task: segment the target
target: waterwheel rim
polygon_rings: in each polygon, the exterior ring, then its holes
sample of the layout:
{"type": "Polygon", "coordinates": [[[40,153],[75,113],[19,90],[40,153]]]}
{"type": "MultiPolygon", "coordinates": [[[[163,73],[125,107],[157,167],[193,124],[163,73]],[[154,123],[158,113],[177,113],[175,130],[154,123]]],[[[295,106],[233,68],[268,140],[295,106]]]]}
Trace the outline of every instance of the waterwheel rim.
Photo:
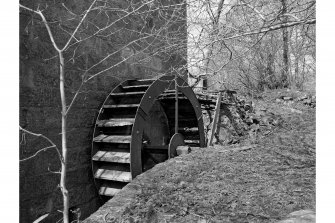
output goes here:
{"type": "MultiPolygon", "coordinates": [[[[151,166],[146,164],[144,152],[149,155],[156,154],[155,150],[162,150],[166,149],[166,158],[167,160],[168,141],[174,133],[169,123],[161,125],[162,131],[160,136],[165,134],[166,130],[166,125],[169,130],[162,142],[161,146],[146,144],[143,136],[147,131],[145,128],[147,122],[151,119],[150,115],[152,111],[156,112],[166,108],[170,99],[162,99],[162,96],[173,90],[175,82],[179,86],[179,90],[183,96],[183,100],[188,101],[187,106],[192,107],[194,114],[193,123],[196,119],[198,136],[197,145],[201,147],[205,146],[205,142],[204,129],[200,105],[193,91],[182,78],[173,76],[163,76],[155,80],[128,80],[115,87],[106,99],[99,113],[95,126],[92,150],[92,168],[95,182],[100,195],[112,197],[116,194],[128,183],[134,178],[151,166]],[[119,135],[103,134],[106,128],[118,130],[124,134],[119,135]],[[107,144],[111,149],[100,149],[107,144]],[[162,106],[166,101],[167,105],[162,106]]],[[[159,163],[165,160],[164,156],[159,157],[157,154],[159,163]]],[[[159,119],[165,120],[163,116],[159,119]]]]}

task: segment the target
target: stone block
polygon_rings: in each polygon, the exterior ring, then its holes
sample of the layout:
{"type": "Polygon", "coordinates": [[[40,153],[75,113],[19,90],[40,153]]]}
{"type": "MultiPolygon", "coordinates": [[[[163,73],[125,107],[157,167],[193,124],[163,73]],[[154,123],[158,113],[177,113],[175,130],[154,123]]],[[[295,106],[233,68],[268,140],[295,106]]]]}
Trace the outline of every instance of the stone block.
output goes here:
{"type": "Polygon", "coordinates": [[[24,178],[20,178],[20,200],[23,201],[29,200],[38,197],[45,196],[51,193],[56,190],[57,190],[57,186],[59,183],[60,177],[58,174],[46,173],[48,174],[37,175],[29,177],[24,178]]]}
{"type": "Polygon", "coordinates": [[[93,176],[91,167],[91,163],[89,163],[81,166],[77,166],[67,171],[67,179],[66,183],[69,188],[75,187],[81,184],[88,184],[93,183],[93,176]]]}
{"type": "Polygon", "coordinates": [[[96,187],[92,184],[79,184],[81,185],[76,185],[76,187],[70,187],[68,188],[70,197],[70,206],[75,206],[80,207],[80,205],[85,203],[89,202],[96,197],[98,197],[98,193],[96,187]]]}
{"type": "Polygon", "coordinates": [[[88,127],[93,128],[96,118],[98,114],[98,109],[85,109],[73,108],[68,114],[67,120],[68,128],[77,128],[88,127]]]}
{"type": "Polygon", "coordinates": [[[74,169],[75,167],[79,167],[85,165],[87,165],[91,163],[91,146],[89,145],[87,146],[81,146],[77,147],[69,148],[68,157],[68,168],[70,169],[74,169]]]}
{"type": "MultiPolygon", "coordinates": [[[[20,222],[32,222],[34,221],[41,216],[45,214],[50,212],[49,206],[50,207],[55,210],[57,210],[53,203],[52,195],[47,195],[45,196],[40,196],[33,199],[25,200],[27,201],[21,201],[20,199],[20,222]]],[[[62,215],[57,215],[56,218],[51,218],[53,217],[49,216],[41,222],[56,222],[51,220],[54,219],[60,219],[62,215]]],[[[57,212],[58,211],[53,212],[56,214],[57,212]]]]}
{"type": "Polygon", "coordinates": [[[83,220],[87,218],[92,213],[93,213],[103,204],[100,198],[98,197],[96,197],[92,199],[85,203],[83,203],[77,206],[81,209],[80,210],[81,214],[80,219],[83,220]]]}
{"type": "MultiPolygon", "coordinates": [[[[99,91],[93,91],[89,89],[87,91],[83,90],[83,92],[78,95],[74,102],[72,106],[72,108],[79,108],[96,109],[100,109],[105,99],[113,88],[108,89],[99,91]]],[[[70,103],[74,95],[74,92],[72,92],[67,94],[68,102],[69,103],[70,103]]]]}
{"type": "MultiPolygon", "coordinates": [[[[59,171],[61,166],[61,162],[57,153],[55,149],[49,149],[48,151],[42,152],[30,159],[29,160],[21,161],[19,166],[20,170],[20,179],[22,179],[28,177],[36,176],[50,173],[48,169],[52,171],[59,171]]],[[[28,156],[23,156],[26,157],[30,157],[28,156]]]]}
{"type": "Polygon", "coordinates": [[[61,127],[61,109],[49,107],[21,107],[20,110],[20,126],[21,126],[26,129],[32,131],[36,133],[44,133],[48,131],[49,130],[54,130],[61,127]]]}
{"type": "MultiPolygon", "coordinates": [[[[53,148],[47,151],[40,153],[34,157],[28,160],[22,161],[20,163],[20,179],[40,175],[46,174],[50,173],[49,170],[54,171],[60,171],[61,163],[57,154],[53,148]]],[[[70,147],[68,149],[68,168],[73,169],[77,167],[81,167],[85,165],[89,165],[91,162],[91,147],[89,144],[88,146],[70,147]]]]}
{"type": "MultiPolygon", "coordinates": [[[[20,114],[20,126],[29,130],[39,133],[47,131],[52,131],[58,128],[59,130],[61,127],[61,110],[56,108],[48,107],[30,108],[22,107],[20,114]]],[[[67,126],[69,129],[72,128],[93,127],[98,113],[98,109],[88,109],[74,108],[68,113],[67,122],[67,126]]]]}
{"type": "MultiPolygon", "coordinates": [[[[60,110],[61,106],[60,92],[58,87],[48,87],[42,86],[44,87],[33,88],[25,87],[21,87],[19,95],[20,103],[20,107],[32,108],[39,107],[52,107],[56,108],[60,110]]],[[[113,84],[107,84],[110,86],[98,91],[94,91],[89,88],[84,88],[82,92],[79,93],[72,106],[72,108],[86,108],[99,109],[110,91],[111,91],[116,84],[112,83],[113,84]]],[[[66,90],[65,94],[66,94],[67,103],[69,104],[74,96],[76,91],[66,90]]]]}
{"type": "Polygon", "coordinates": [[[61,106],[59,89],[57,87],[41,88],[35,88],[21,87],[20,90],[19,97],[20,103],[20,107],[28,107],[26,108],[35,107],[60,107],[61,106]]]}
{"type": "Polygon", "coordinates": [[[80,147],[78,146],[86,147],[91,146],[92,141],[93,137],[93,133],[94,129],[93,126],[91,127],[73,128],[69,129],[68,134],[67,132],[68,147],[80,147]]]}

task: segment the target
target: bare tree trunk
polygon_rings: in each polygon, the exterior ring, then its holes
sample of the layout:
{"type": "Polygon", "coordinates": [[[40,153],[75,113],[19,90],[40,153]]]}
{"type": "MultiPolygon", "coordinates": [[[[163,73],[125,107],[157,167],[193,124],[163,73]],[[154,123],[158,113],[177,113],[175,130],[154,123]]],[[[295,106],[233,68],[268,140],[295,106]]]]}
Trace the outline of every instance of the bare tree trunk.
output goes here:
{"type": "MultiPolygon", "coordinates": [[[[291,84],[295,87],[299,87],[300,83],[299,72],[299,60],[298,56],[295,56],[295,66],[294,75],[294,79],[292,83],[291,84]]],[[[292,75],[293,77],[293,74],[292,75]]]]}
{"type": "Polygon", "coordinates": [[[67,111],[66,102],[64,82],[65,82],[64,77],[64,59],[63,54],[60,50],[59,54],[60,66],[60,91],[62,110],[62,155],[61,172],[61,176],[60,185],[63,196],[63,222],[65,223],[69,223],[69,196],[68,191],[66,187],[66,181],[67,159],[67,144],[66,131],[67,127],[66,123],[67,117],[67,111]]]}
{"type": "MultiPolygon", "coordinates": [[[[218,29],[219,27],[219,22],[222,11],[223,5],[225,0],[220,0],[220,3],[219,1],[218,6],[215,17],[212,20],[213,28],[212,26],[212,31],[210,39],[211,39],[216,36],[219,31],[218,29]]],[[[213,42],[208,49],[209,50],[205,52],[205,75],[204,82],[206,82],[206,88],[207,90],[208,80],[208,73],[210,61],[210,57],[212,56],[213,52],[214,45],[215,45],[213,40],[213,42]]],[[[210,4],[209,7],[211,7],[210,4]]],[[[212,85],[211,83],[210,85],[212,85]]]]}
{"type": "Polygon", "coordinates": [[[66,180],[67,174],[66,176],[67,166],[67,123],[66,125],[67,117],[68,110],[71,105],[71,103],[68,109],[66,103],[65,88],[65,79],[64,75],[65,65],[64,60],[63,53],[67,48],[71,42],[79,28],[92,8],[96,1],[94,0],[86,12],[68,40],[65,45],[61,50],[56,43],[53,35],[48,23],[43,14],[41,10],[34,10],[25,6],[21,5],[20,7],[34,13],[38,14],[41,18],[48,32],[50,40],[53,45],[54,49],[58,52],[59,59],[59,63],[60,87],[61,105],[62,109],[61,115],[62,121],[62,126],[61,130],[62,136],[62,148],[61,167],[61,171],[60,188],[62,192],[63,198],[63,223],[69,223],[69,195],[68,191],[66,187],[66,180]]]}
{"type": "Polygon", "coordinates": [[[302,76],[302,81],[301,88],[299,89],[304,90],[305,76],[305,68],[306,64],[305,57],[303,59],[302,76]]]}
{"type": "MultiPolygon", "coordinates": [[[[283,42],[283,60],[284,66],[282,72],[281,81],[282,87],[287,87],[289,83],[288,84],[289,68],[289,55],[288,34],[288,30],[285,26],[282,30],[283,42]]],[[[284,23],[285,25],[287,22],[287,15],[285,15],[287,12],[286,0],[281,0],[282,6],[283,7],[282,12],[284,23]]]]}

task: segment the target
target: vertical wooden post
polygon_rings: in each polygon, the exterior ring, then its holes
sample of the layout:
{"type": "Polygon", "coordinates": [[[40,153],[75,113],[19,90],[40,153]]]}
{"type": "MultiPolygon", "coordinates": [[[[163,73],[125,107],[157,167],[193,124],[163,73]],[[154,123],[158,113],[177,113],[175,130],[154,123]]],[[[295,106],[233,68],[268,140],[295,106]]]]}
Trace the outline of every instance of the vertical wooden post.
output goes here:
{"type": "Polygon", "coordinates": [[[175,133],[178,133],[178,89],[177,78],[177,74],[175,77],[175,133]]]}
{"type": "Polygon", "coordinates": [[[213,141],[214,135],[216,132],[218,124],[218,118],[219,118],[221,102],[222,92],[219,92],[218,95],[216,103],[215,111],[213,120],[211,126],[211,130],[209,132],[208,137],[208,141],[207,146],[209,146],[213,145],[213,141]]]}

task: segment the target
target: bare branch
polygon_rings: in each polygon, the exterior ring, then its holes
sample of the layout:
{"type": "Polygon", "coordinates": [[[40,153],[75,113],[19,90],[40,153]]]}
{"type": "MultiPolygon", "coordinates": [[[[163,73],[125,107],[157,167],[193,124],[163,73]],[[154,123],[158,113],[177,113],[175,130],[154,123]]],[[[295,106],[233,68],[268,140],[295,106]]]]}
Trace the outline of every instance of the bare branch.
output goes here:
{"type": "Polygon", "coordinates": [[[46,147],[45,147],[39,150],[34,154],[26,158],[18,160],[20,161],[20,162],[28,160],[36,156],[41,152],[44,152],[49,149],[56,148],[56,146],[54,145],[46,147]]]}
{"type": "Polygon", "coordinates": [[[229,37],[222,38],[219,40],[226,40],[233,39],[245,36],[253,35],[263,33],[280,29],[288,27],[297,26],[295,25],[310,24],[314,24],[316,23],[316,19],[309,19],[311,20],[300,21],[285,23],[280,24],[264,28],[259,29],[261,30],[257,30],[249,32],[248,32],[241,34],[229,37]]]}
{"type": "Polygon", "coordinates": [[[51,30],[43,14],[40,10],[34,11],[36,10],[31,9],[20,4],[19,6],[22,8],[35,13],[37,14],[41,17],[42,21],[44,24],[48,32],[49,36],[50,39],[53,45],[56,50],[56,51],[60,52],[60,50],[57,45],[55,41],[51,30]]]}
{"type": "Polygon", "coordinates": [[[42,134],[38,134],[27,130],[23,128],[20,126],[19,125],[19,129],[24,132],[34,136],[41,137],[48,141],[51,145],[51,146],[43,148],[38,151],[33,155],[27,158],[21,160],[19,161],[24,161],[30,159],[34,157],[39,153],[43,151],[45,151],[49,149],[54,148],[56,150],[59,157],[60,161],[62,161],[62,157],[55,143],[47,137],[42,134]]]}
{"type": "Polygon", "coordinates": [[[220,17],[221,15],[224,2],[224,0],[220,0],[219,4],[218,5],[217,11],[215,19],[215,23],[218,24],[219,22],[220,17]]]}
{"type": "Polygon", "coordinates": [[[86,82],[82,81],[74,96],[71,101],[69,106],[68,106],[66,110],[65,115],[67,115],[76,99],[80,93],[81,90],[84,85],[84,83],[86,82]]]}
{"type": "Polygon", "coordinates": [[[70,45],[71,46],[75,44],[79,44],[77,43],[82,42],[91,38],[106,30],[118,22],[124,19],[138,11],[146,5],[152,3],[153,1],[154,0],[150,1],[149,1],[143,4],[139,7],[130,12],[129,12],[125,15],[114,21],[108,25],[100,29],[91,35],[81,40],[70,45]]]}
{"type": "Polygon", "coordinates": [[[294,15],[289,13],[285,13],[285,14],[282,15],[285,16],[289,16],[293,18],[298,21],[299,21],[299,18],[298,17],[294,15]]]}
{"type": "Polygon", "coordinates": [[[94,0],[84,15],[74,31],[71,36],[68,40],[64,47],[63,47],[61,51],[67,50],[65,49],[67,48],[74,37],[81,25],[87,16],[88,14],[91,10],[93,6],[96,2],[98,0],[94,0]]]}
{"type": "Polygon", "coordinates": [[[20,4],[19,5],[20,7],[31,12],[38,14],[38,11],[36,11],[32,9],[27,7],[20,4]]]}
{"type": "Polygon", "coordinates": [[[61,174],[61,171],[54,171],[50,170],[50,166],[48,166],[48,170],[50,173],[57,174],[61,174]]]}
{"type": "Polygon", "coordinates": [[[41,216],[32,223],[38,223],[45,219],[45,218],[49,216],[50,213],[46,213],[48,214],[45,214],[41,216]]]}
{"type": "Polygon", "coordinates": [[[265,17],[264,17],[260,11],[259,11],[254,7],[250,4],[245,2],[244,0],[239,0],[242,2],[247,6],[253,10],[263,21],[266,21],[265,17]]]}

